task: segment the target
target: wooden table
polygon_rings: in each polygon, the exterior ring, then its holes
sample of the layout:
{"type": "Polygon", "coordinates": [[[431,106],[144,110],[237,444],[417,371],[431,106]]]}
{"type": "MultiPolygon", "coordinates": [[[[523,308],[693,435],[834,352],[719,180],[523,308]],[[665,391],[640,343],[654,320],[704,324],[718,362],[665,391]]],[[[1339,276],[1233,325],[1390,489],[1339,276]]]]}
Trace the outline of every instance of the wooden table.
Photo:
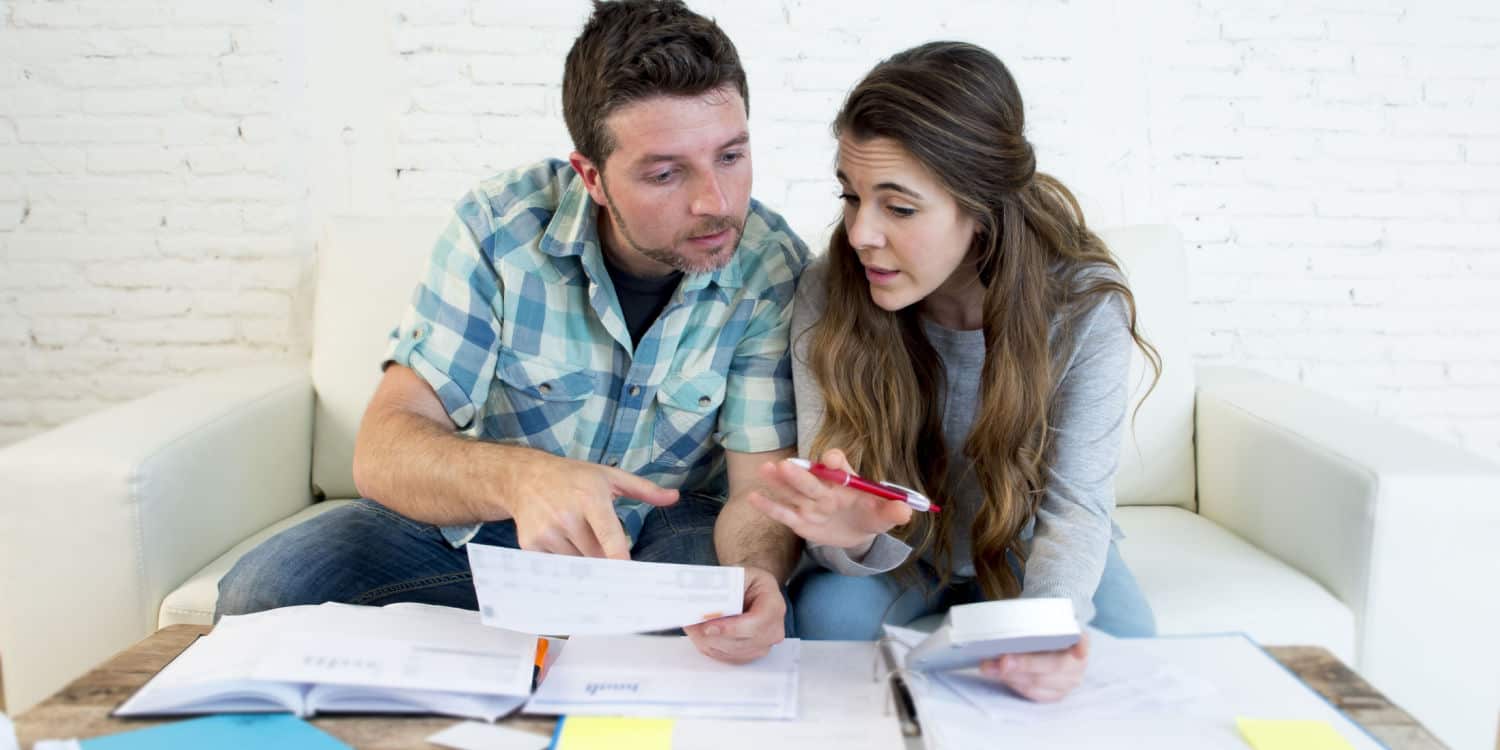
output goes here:
{"type": "MultiPolygon", "coordinates": [[[[107,714],[125,700],[199,636],[209,631],[207,626],[178,625],[163,629],[118,655],[15,719],[22,748],[28,748],[38,739],[78,737],[85,738],[149,726],[161,721],[112,719],[107,714]]],[[[1322,647],[1268,647],[1271,654],[1377,738],[1395,750],[1440,750],[1445,747],[1404,711],[1394,705],[1322,647]]],[[[312,723],[352,746],[374,750],[426,747],[425,738],[458,721],[448,717],[358,717],[316,717],[312,723]]],[[[550,736],[554,725],[553,719],[514,717],[503,722],[509,727],[550,736]]]]}

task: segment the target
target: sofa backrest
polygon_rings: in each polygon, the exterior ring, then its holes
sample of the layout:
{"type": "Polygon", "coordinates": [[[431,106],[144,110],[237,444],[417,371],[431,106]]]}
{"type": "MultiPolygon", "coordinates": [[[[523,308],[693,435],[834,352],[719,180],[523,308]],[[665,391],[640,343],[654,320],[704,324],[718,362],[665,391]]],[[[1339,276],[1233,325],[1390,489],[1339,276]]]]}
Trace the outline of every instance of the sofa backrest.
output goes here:
{"type": "Polygon", "coordinates": [[[316,397],[314,431],[313,484],[329,498],[358,497],[352,477],[353,444],[363,412],[381,378],[381,362],[390,332],[400,322],[446,217],[411,219],[338,218],[327,225],[318,246],[311,371],[316,397]]]}
{"type": "MultiPolygon", "coordinates": [[[[352,476],[353,443],[364,409],[381,377],[380,363],[390,331],[399,323],[445,218],[395,219],[343,218],[330,222],[318,246],[312,375],[317,394],[312,482],[329,498],[357,497],[352,476]]],[[[1124,440],[1117,486],[1120,504],[1173,504],[1194,508],[1192,421],[1194,380],[1187,340],[1187,302],[1184,259],[1178,233],[1166,227],[1143,226],[1106,230],[1100,234],[1122,260],[1136,295],[1143,332],[1164,356],[1165,372],[1124,440]]],[[[1138,351],[1130,377],[1140,393],[1148,380],[1138,351]]]]}
{"type": "Polygon", "coordinates": [[[1133,419],[1127,422],[1116,481],[1117,505],[1174,505],[1196,511],[1193,437],[1195,388],[1194,364],[1190,347],[1190,315],[1186,276],[1186,263],[1180,235],[1171,226],[1143,225],[1100,230],[1099,234],[1121,262],[1136,302],[1139,330],[1162,357],[1162,376],[1145,400],[1141,400],[1151,382],[1151,372],[1139,348],[1134,351],[1129,379],[1133,392],[1129,407],[1133,419]]]}

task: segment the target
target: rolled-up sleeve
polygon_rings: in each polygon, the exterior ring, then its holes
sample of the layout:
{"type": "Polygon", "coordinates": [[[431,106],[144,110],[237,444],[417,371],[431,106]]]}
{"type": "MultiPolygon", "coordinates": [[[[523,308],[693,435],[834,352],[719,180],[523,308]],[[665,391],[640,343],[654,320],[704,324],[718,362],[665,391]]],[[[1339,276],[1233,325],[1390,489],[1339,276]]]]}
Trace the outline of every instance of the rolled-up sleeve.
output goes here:
{"type": "Polygon", "coordinates": [[[424,273],[397,328],[391,332],[383,366],[395,363],[411,368],[433,388],[456,429],[478,433],[484,405],[494,377],[500,342],[502,305],[500,283],[492,263],[483,255],[481,237],[489,237],[488,218],[472,193],[457,205],[454,216],[436,241],[424,273]]]}

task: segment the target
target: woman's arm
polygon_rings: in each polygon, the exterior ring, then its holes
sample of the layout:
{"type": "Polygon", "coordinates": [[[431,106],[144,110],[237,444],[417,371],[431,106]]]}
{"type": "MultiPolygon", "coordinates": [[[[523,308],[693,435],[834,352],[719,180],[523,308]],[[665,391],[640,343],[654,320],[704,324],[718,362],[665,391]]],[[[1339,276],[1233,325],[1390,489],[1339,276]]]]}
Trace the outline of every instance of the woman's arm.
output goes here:
{"type": "Polygon", "coordinates": [[[1115,505],[1114,482],[1127,413],[1129,368],[1132,343],[1124,300],[1112,294],[1080,318],[1075,325],[1071,359],[1063,371],[1049,417],[1054,432],[1046,463],[1046,491],[1036,516],[1033,539],[1026,564],[1022,597],[1066,597],[1072,600],[1080,622],[1087,623],[1094,617],[1092,598],[1102,576],[1112,532],[1111,514],[1115,505]]]}
{"type": "MultiPolygon", "coordinates": [[[[900,505],[872,499],[846,488],[824,486],[806,472],[794,466],[780,464],[763,466],[760,475],[777,497],[752,498],[758,510],[792,528],[809,541],[808,554],[822,566],[844,575],[871,575],[891,571],[906,561],[912,548],[887,534],[855,533],[858,529],[829,529],[827,513],[835,508],[844,515],[854,515],[857,528],[871,528],[862,522],[875,521],[874,526],[888,528],[909,519],[909,511],[900,505]],[[841,536],[840,541],[850,542],[850,535],[864,538],[847,546],[823,543],[818,540],[841,536]],[[860,513],[858,509],[869,509],[873,513],[860,513]],[[823,514],[816,506],[821,499],[823,514]]],[[[824,305],[823,275],[827,265],[819,261],[802,274],[794,303],[790,336],[793,382],[796,405],[799,454],[811,460],[834,461],[843,468],[842,453],[830,450],[830,456],[811,457],[807,453],[823,423],[824,403],[819,385],[808,364],[809,330],[821,316],[824,305]]]]}

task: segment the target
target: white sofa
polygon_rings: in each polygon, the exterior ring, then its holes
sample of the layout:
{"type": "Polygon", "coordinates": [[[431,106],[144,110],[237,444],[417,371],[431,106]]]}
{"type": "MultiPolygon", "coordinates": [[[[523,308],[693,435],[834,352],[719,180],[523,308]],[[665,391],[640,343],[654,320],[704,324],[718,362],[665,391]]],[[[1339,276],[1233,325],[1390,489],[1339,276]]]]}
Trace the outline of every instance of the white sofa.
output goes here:
{"type": "MultiPolygon", "coordinates": [[[[1192,323],[1179,236],[1167,227],[1134,227],[1103,232],[1131,275],[1145,333],[1165,357],[1165,375],[1142,409],[1122,451],[1117,520],[1128,535],[1121,550],[1147,593],[1163,634],[1244,631],[1263,644],[1313,644],[1325,646],[1455,747],[1490,750],[1500,701],[1500,652],[1496,595],[1500,590],[1500,468],[1296,386],[1236,368],[1194,368],[1187,340],[1192,323]]],[[[441,221],[349,219],[332,223],[319,247],[312,361],[220,373],[96,414],[0,451],[6,497],[0,511],[0,655],[11,712],[20,711],[103,659],[168,623],[210,623],[220,577],[241,554],[266,537],[356,495],[350,471],[354,434],[377,380],[386,334],[400,318],[441,221]]]]}

